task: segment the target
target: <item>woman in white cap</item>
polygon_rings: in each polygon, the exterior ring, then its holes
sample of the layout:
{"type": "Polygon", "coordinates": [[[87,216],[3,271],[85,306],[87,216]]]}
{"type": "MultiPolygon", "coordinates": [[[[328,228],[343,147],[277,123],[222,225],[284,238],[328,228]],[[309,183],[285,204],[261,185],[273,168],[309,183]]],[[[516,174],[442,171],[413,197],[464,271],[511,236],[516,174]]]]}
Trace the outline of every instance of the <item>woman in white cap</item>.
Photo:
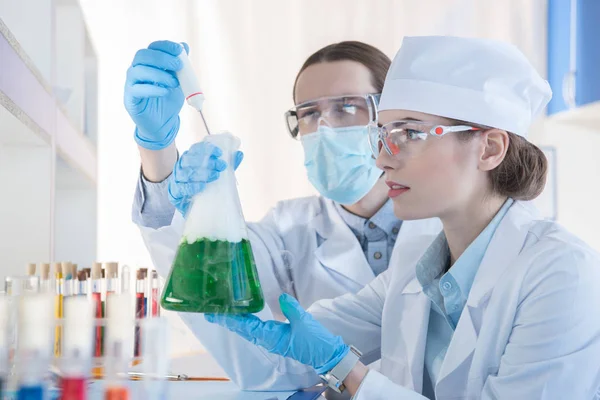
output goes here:
{"type": "MultiPolygon", "coordinates": [[[[520,52],[511,45],[490,40],[447,37],[407,37],[388,72],[379,109],[379,127],[373,129],[373,143],[378,165],[384,170],[397,218],[405,220],[440,217],[444,230],[420,257],[409,259],[397,258],[404,268],[391,268],[358,293],[318,302],[307,313],[287,294],[280,298],[281,308],[290,323],[260,320],[254,316],[206,316],[210,321],[219,323],[273,353],[288,357],[310,366],[333,387],[349,391],[357,399],[593,399],[600,385],[600,319],[594,313],[600,306],[600,256],[557,223],[541,219],[529,202],[543,190],[547,164],[542,152],[525,138],[531,122],[544,108],[552,95],[549,87],[520,52]],[[361,354],[381,350],[381,371],[369,371],[359,360],[361,354]]],[[[276,368],[288,368],[291,374],[301,375],[301,366],[281,359],[276,368]]]]}

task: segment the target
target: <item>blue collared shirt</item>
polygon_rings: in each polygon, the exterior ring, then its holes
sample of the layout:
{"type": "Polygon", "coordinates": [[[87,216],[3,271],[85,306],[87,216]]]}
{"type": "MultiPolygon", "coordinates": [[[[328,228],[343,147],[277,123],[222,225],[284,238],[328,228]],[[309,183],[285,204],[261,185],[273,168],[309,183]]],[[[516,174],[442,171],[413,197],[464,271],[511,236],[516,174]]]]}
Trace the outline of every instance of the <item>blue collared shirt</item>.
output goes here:
{"type": "Polygon", "coordinates": [[[423,395],[434,399],[434,388],[447,350],[461,314],[464,308],[476,274],[496,230],[510,207],[515,202],[509,198],[489,224],[467,248],[447,272],[445,272],[450,264],[450,253],[444,232],[440,233],[417,264],[416,269],[416,276],[425,294],[431,299],[431,308],[425,353],[425,368],[423,388],[423,395]]]}
{"type": "MultiPolygon", "coordinates": [[[[336,208],[343,220],[348,226],[356,237],[360,244],[367,260],[375,275],[379,274],[387,270],[393,247],[399,232],[402,222],[396,218],[393,212],[393,202],[389,199],[380,210],[369,220],[353,214],[346,210],[339,204],[335,203],[336,208]]],[[[168,184],[168,179],[158,183],[147,181],[140,172],[132,209],[132,221],[138,225],[157,229],[170,224],[176,209],[169,201],[167,192],[168,184]]]]}

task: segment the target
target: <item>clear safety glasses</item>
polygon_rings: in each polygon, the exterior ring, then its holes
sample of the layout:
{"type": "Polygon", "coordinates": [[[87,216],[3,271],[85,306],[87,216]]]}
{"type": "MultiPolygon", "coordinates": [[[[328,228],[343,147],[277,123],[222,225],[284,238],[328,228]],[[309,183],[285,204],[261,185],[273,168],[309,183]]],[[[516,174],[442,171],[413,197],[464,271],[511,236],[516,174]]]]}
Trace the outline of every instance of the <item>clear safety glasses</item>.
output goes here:
{"type": "Polygon", "coordinates": [[[448,126],[439,125],[428,122],[409,120],[393,121],[379,127],[371,125],[369,129],[369,142],[374,156],[376,157],[380,154],[382,147],[390,155],[397,155],[403,148],[408,150],[416,147],[430,136],[440,137],[452,132],[477,131],[482,129],[466,125],[448,126]]]}
{"type": "Polygon", "coordinates": [[[376,121],[377,111],[377,105],[380,94],[370,94],[368,95],[352,95],[320,98],[299,104],[287,111],[285,115],[287,127],[291,135],[295,139],[299,139],[300,136],[317,131],[320,124],[324,124],[332,128],[348,127],[353,126],[366,126],[376,121]]]}

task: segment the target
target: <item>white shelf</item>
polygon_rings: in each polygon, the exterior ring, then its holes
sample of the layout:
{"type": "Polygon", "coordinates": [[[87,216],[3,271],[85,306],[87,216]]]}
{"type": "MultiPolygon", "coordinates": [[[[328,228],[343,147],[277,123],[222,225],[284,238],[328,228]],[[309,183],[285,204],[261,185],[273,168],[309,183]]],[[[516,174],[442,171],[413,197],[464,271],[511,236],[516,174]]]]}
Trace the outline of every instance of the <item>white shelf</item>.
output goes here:
{"type": "MultiPolygon", "coordinates": [[[[96,150],[90,139],[83,134],[83,116],[80,124],[68,117],[64,106],[59,104],[49,89],[50,85],[44,80],[14,36],[10,33],[5,25],[0,20],[0,58],[1,62],[0,79],[0,104],[25,125],[30,127],[43,141],[50,145],[54,139],[57,151],[72,167],[81,171],[92,183],[96,182],[97,165],[96,150]]],[[[18,136],[24,132],[16,129],[3,133],[3,141],[18,143],[24,140],[18,136]]],[[[83,96],[78,101],[83,104],[83,96]]],[[[81,86],[85,85],[82,79],[81,86]]]]}
{"type": "Polygon", "coordinates": [[[95,144],[97,140],[97,59],[77,0],[0,0],[0,178],[8,189],[0,201],[0,277],[24,273],[24,264],[30,262],[72,261],[82,266],[91,264],[96,259],[97,193],[97,157],[95,144]]]}
{"type": "Polygon", "coordinates": [[[31,61],[30,65],[35,65],[36,70],[39,71],[40,75],[45,81],[50,82],[52,78],[52,19],[51,17],[53,0],[0,0],[0,18],[3,22],[4,27],[11,32],[13,36],[17,38],[23,51],[31,61]]]}
{"type": "Polygon", "coordinates": [[[0,145],[9,146],[47,146],[48,144],[41,135],[34,132],[31,127],[25,124],[6,108],[3,104],[10,102],[10,99],[1,93],[0,94],[0,121],[1,125],[0,134],[0,145]]]}

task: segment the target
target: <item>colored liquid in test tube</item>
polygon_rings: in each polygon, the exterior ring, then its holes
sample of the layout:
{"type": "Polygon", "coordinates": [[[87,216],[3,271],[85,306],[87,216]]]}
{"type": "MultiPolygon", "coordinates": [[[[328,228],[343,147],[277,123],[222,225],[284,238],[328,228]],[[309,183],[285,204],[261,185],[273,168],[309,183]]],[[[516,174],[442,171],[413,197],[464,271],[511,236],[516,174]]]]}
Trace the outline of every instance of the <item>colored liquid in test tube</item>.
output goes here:
{"type": "Polygon", "coordinates": [[[19,311],[18,326],[19,338],[17,350],[16,367],[18,381],[17,400],[46,400],[46,392],[45,377],[49,367],[52,353],[51,339],[53,320],[51,295],[45,294],[33,294],[19,298],[19,311]]]}
{"type": "MultiPolygon", "coordinates": [[[[61,263],[54,263],[55,277],[55,286],[56,290],[54,306],[54,314],[57,322],[60,322],[64,316],[63,306],[64,298],[64,286],[63,272],[61,263]]],[[[60,357],[61,352],[62,336],[62,328],[59,323],[55,328],[54,345],[54,353],[55,357],[60,357]]]]}
{"type": "Polygon", "coordinates": [[[60,400],[87,400],[87,378],[90,372],[94,327],[94,305],[86,296],[74,296],[65,300],[65,314],[63,352],[61,363],[62,381],[61,380],[62,392],[60,400]]]}
{"type": "Polygon", "coordinates": [[[100,263],[95,262],[91,270],[91,285],[92,299],[94,307],[94,316],[96,320],[96,324],[94,338],[94,351],[93,353],[96,358],[102,357],[103,353],[103,334],[104,328],[101,324],[103,317],[104,319],[102,297],[102,267],[100,263]]]}
{"type": "Polygon", "coordinates": [[[146,284],[147,278],[146,274],[147,272],[142,269],[138,269],[136,276],[136,302],[135,307],[136,315],[135,313],[136,320],[134,350],[134,356],[139,357],[141,353],[141,335],[139,323],[146,315],[146,306],[147,302],[146,295],[146,284]]]}
{"type": "Polygon", "coordinates": [[[147,316],[148,310],[148,300],[149,296],[148,281],[148,269],[146,268],[141,268],[138,270],[142,271],[143,277],[144,275],[143,282],[144,303],[144,313],[140,318],[147,316]]]}
{"type": "Polygon", "coordinates": [[[151,316],[156,317],[160,315],[159,299],[160,293],[160,284],[158,275],[156,270],[152,270],[151,289],[151,316]]]}

